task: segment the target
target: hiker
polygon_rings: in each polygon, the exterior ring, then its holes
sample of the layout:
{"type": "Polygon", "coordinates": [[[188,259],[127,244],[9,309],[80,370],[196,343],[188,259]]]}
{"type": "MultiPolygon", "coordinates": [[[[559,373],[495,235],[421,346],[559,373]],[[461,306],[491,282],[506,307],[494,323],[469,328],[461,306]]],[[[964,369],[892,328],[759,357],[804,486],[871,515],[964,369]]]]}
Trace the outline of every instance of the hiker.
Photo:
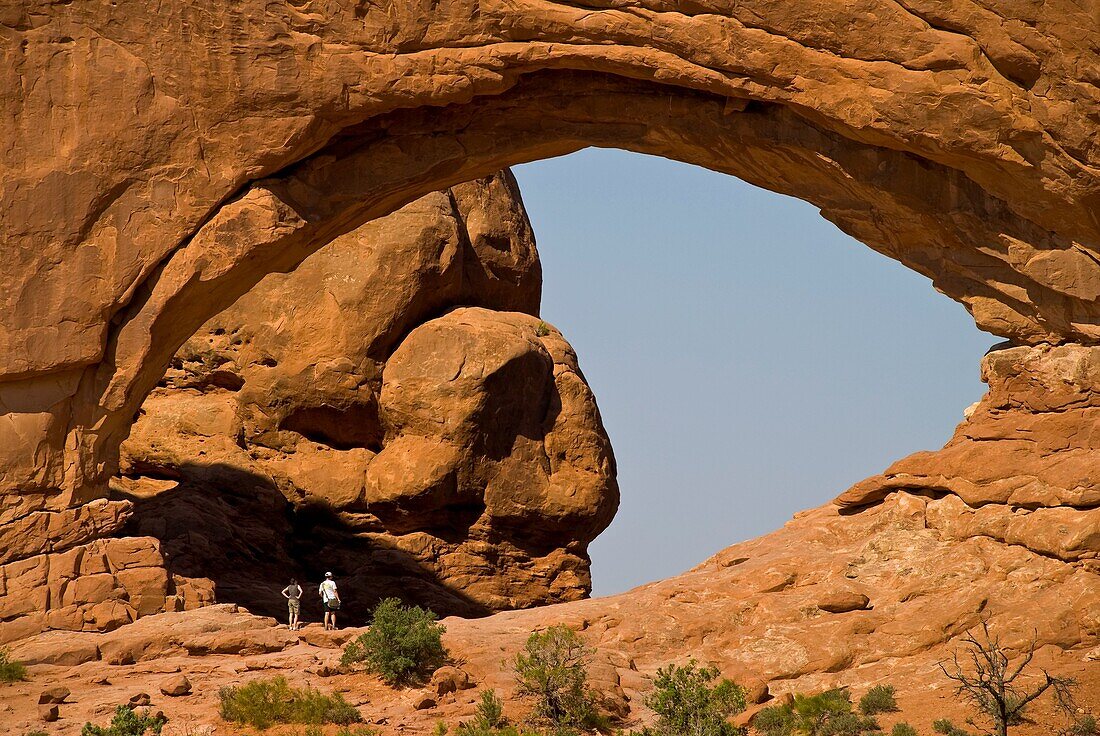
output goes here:
{"type": "Polygon", "coordinates": [[[282,594],[288,601],[289,618],[288,627],[291,631],[295,631],[299,630],[300,600],[303,590],[293,578],[289,585],[282,590],[282,594]]]}
{"type": "Polygon", "coordinates": [[[331,572],[325,572],[325,580],[319,585],[319,593],[322,599],[323,607],[325,612],[324,617],[324,624],[325,630],[334,630],[337,628],[336,623],[336,612],[340,607],[340,600],[338,595],[336,583],[331,572]]]}

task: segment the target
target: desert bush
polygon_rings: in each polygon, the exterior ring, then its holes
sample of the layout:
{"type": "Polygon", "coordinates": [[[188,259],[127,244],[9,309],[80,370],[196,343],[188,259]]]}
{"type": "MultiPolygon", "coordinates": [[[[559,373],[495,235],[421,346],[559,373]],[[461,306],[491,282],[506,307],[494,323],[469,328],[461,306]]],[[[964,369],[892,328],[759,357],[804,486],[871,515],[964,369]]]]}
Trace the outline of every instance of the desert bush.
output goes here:
{"type": "Polygon", "coordinates": [[[939,719],[933,722],[933,731],[944,736],[972,736],[968,732],[955,726],[949,719],[939,719]]]}
{"type": "Polygon", "coordinates": [[[564,625],[555,625],[542,632],[532,633],[525,644],[524,650],[516,655],[512,663],[518,694],[534,701],[533,714],[536,720],[544,721],[557,729],[582,728],[596,725],[599,720],[595,705],[595,696],[587,684],[587,669],[593,650],[587,647],[576,632],[564,625]]]}
{"type": "Polygon", "coordinates": [[[753,722],[754,729],[769,736],[788,736],[793,733],[805,736],[860,736],[879,732],[878,724],[872,717],[866,716],[853,710],[850,694],[846,688],[829,690],[812,696],[796,694],[791,702],[762,709],[753,722]]]}
{"type": "Polygon", "coordinates": [[[141,736],[148,734],[159,736],[166,721],[163,715],[154,716],[147,710],[140,714],[128,705],[119,705],[116,710],[110,725],[106,727],[97,726],[89,722],[85,723],[81,731],[81,736],[141,736]]]}
{"type": "Polygon", "coordinates": [[[8,650],[0,647],[0,682],[7,683],[22,681],[27,679],[27,674],[25,666],[20,662],[12,659],[8,650]]]}
{"type": "Polygon", "coordinates": [[[447,653],[442,643],[445,627],[438,623],[435,613],[417,606],[406,607],[397,598],[389,598],[382,601],[374,610],[369,630],[347,645],[341,659],[342,664],[364,663],[368,670],[378,675],[392,687],[423,679],[445,662],[447,653]]]}
{"type": "Polygon", "coordinates": [[[693,659],[684,667],[673,665],[658,670],[654,683],[656,690],[646,698],[645,704],[659,716],[655,727],[642,730],[641,736],[735,736],[743,732],[726,721],[730,717],[745,710],[745,690],[726,678],[712,685],[721,673],[713,667],[699,667],[693,659]]]}
{"type": "Polygon", "coordinates": [[[1095,717],[1090,714],[1086,714],[1079,717],[1075,715],[1073,719],[1073,723],[1068,727],[1060,732],[1060,736],[1100,736],[1100,725],[1095,717]]]}
{"type": "Polygon", "coordinates": [[[909,724],[904,722],[901,722],[894,725],[891,731],[891,736],[919,736],[918,732],[914,727],[909,724]]]}
{"type": "MultiPolygon", "coordinates": [[[[529,730],[510,725],[502,726],[498,728],[484,728],[470,724],[461,724],[455,731],[455,736],[578,736],[577,732],[569,729],[555,729],[551,731],[529,730]]],[[[444,736],[449,732],[446,730],[436,732],[433,736],[444,736]]]]}
{"type": "Polygon", "coordinates": [[[866,716],[871,716],[879,714],[898,711],[894,687],[890,685],[877,685],[869,689],[859,702],[859,711],[866,716]]]}
{"type": "Polygon", "coordinates": [[[345,701],[340,694],[327,695],[311,688],[292,688],[282,676],[268,679],[258,679],[239,687],[226,687],[219,690],[220,714],[224,720],[251,725],[262,730],[275,724],[294,723],[315,725],[328,724],[346,725],[359,722],[361,717],[357,710],[345,701]]]}
{"type": "Polygon", "coordinates": [[[497,696],[494,690],[490,689],[482,692],[474,717],[471,721],[459,725],[457,732],[459,736],[478,736],[482,734],[490,733],[505,726],[506,722],[504,717],[502,700],[497,696]]]}
{"type": "Polygon", "coordinates": [[[38,730],[28,732],[23,736],[49,736],[45,731],[38,730]]]}

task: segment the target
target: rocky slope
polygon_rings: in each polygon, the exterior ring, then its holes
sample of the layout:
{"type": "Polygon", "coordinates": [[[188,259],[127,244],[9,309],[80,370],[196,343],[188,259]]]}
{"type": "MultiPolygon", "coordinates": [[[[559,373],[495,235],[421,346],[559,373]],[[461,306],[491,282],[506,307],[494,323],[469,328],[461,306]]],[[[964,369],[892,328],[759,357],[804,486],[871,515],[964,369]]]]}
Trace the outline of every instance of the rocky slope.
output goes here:
{"type": "MultiPolygon", "coordinates": [[[[617,596],[499,614],[477,620],[447,619],[446,643],[456,664],[470,676],[477,688],[440,695],[428,688],[434,704],[425,706],[422,689],[393,692],[367,674],[335,672],[340,644],[355,631],[331,635],[314,626],[296,635],[271,621],[223,606],[149,617],[113,633],[43,634],[17,644],[13,653],[32,663],[33,682],[11,688],[8,701],[16,731],[36,725],[35,701],[41,689],[60,683],[73,691],[51,733],[75,734],[85,719],[105,720],[115,705],[140,691],[153,694],[154,705],[172,718],[174,726],[227,728],[215,715],[218,687],[282,673],[297,682],[343,692],[385,733],[428,734],[437,720],[457,721],[472,714],[478,689],[496,687],[515,718],[525,712],[502,661],[520,648],[530,632],[558,622],[574,626],[597,651],[590,671],[607,707],[625,726],[646,722],[650,715],[641,703],[656,667],[693,658],[717,664],[725,674],[750,686],[755,701],[768,702],[784,695],[846,684],[858,695],[874,684],[889,682],[899,688],[902,712],[882,719],[885,725],[904,718],[929,735],[932,719],[949,716],[961,723],[968,713],[955,699],[935,663],[954,652],[960,635],[984,618],[1014,653],[1037,642],[1036,666],[1081,680],[1081,707],[1100,708],[1100,576],[1084,564],[1066,563],[984,535],[960,541],[941,522],[953,502],[895,490],[884,502],[851,515],[829,506],[804,513],[771,535],[729,548],[688,573],[617,596]],[[175,699],[157,692],[167,673],[180,671],[194,684],[194,695],[175,699]]],[[[1020,736],[1049,736],[1060,722],[1049,705],[1040,702],[1020,736]]]]}

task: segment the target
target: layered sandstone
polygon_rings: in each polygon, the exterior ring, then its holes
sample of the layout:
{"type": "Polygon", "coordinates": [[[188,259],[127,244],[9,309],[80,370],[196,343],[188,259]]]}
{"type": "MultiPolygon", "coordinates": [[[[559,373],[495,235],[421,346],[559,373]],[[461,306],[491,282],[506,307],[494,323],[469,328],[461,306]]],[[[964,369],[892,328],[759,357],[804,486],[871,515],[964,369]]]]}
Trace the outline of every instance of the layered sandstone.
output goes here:
{"type": "MultiPolygon", "coordinates": [[[[123,607],[125,623],[154,611],[193,608],[217,600],[243,603],[256,612],[279,613],[285,607],[278,592],[290,576],[315,583],[329,569],[338,575],[354,622],[381,596],[396,594],[444,613],[483,614],[489,611],[578,599],[591,589],[587,543],[609,523],[618,502],[613,455],[593,397],[570,346],[555,329],[538,319],[542,275],[533,236],[512,174],[506,172],[428,195],[331,243],[290,274],[271,276],[185,343],[144,405],[126,443],[110,500],[94,501],[67,515],[36,512],[2,528],[0,578],[22,605],[0,609],[0,641],[17,638],[40,628],[111,630],[120,620],[86,612],[100,603],[123,607]],[[31,569],[73,578],[103,571],[68,570],[68,557],[96,554],[98,535],[141,539],[150,549],[150,566],[159,567],[159,604],[135,592],[132,606],[126,587],[76,580],[93,591],[74,602],[36,587],[31,569]],[[35,554],[43,539],[66,556],[35,554]]],[[[315,613],[316,597],[306,597],[306,613],[315,613]]]]}
{"type": "Polygon", "coordinates": [[[896,490],[917,493],[936,498],[936,512],[928,517],[944,534],[960,540],[986,536],[1068,562],[1081,561],[1096,568],[1100,544],[1100,347],[1064,346],[1017,347],[998,346],[982,360],[982,376],[990,391],[972,408],[943,450],[917,453],[895,463],[883,473],[856,484],[835,500],[842,509],[854,510],[878,502],[896,490]]]}
{"type": "Polygon", "coordinates": [[[846,2],[710,4],[701,11],[671,2],[585,4],[468,2],[347,6],[329,3],[149,4],[128,0],[107,5],[26,3],[0,11],[2,151],[3,306],[0,310],[0,525],[33,513],[64,514],[104,496],[133,417],[177,350],[201,325],[273,271],[289,270],[326,243],[427,193],[493,172],[508,163],[561,154],[589,145],[616,146],[703,165],[812,202],[844,231],[931,278],[939,290],[966,305],[982,328],[1027,344],[1100,341],[1100,152],[1095,143],[1098,53],[1089,40],[1096,14],[1067,0],[1033,6],[875,0],[857,8],[846,2]]]}

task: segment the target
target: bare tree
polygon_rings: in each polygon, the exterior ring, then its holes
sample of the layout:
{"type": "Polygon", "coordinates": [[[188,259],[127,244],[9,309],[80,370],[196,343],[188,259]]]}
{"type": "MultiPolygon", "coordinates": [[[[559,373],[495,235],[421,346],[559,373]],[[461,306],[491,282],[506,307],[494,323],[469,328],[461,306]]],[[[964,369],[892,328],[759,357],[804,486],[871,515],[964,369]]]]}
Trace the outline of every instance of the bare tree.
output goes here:
{"type": "Polygon", "coordinates": [[[964,696],[972,702],[978,711],[993,720],[995,736],[1007,736],[1009,727],[1020,724],[1026,706],[1052,688],[1060,703],[1071,701],[1071,690],[1077,683],[1072,679],[1056,677],[1043,670],[1043,681],[1017,682],[1034,657],[1037,642],[1033,639],[1021,661],[1014,667],[1010,667],[1010,660],[996,637],[990,634],[987,621],[981,623],[981,639],[969,632],[964,640],[969,654],[969,671],[965,671],[960,663],[958,651],[954,654],[950,668],[943,662],[939,663],[940,668],[949,679],[956,683],[956,693],[964,696]]]}

